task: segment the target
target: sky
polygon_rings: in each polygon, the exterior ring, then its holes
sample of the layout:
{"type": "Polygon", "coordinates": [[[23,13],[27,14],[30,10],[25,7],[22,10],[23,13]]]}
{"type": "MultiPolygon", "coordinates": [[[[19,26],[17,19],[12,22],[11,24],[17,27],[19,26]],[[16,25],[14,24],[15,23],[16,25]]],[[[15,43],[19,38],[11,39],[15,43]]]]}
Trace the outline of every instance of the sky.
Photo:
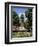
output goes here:
{"type": "Polygon", "coordinates": [[[23,8],[19,7],[14,7],[12,6],[11,8],[13,12],[14,10],[17,14],[22,13],[26,13],[24,12],[28,10],[28,8],[21,7],[23,8]]]}

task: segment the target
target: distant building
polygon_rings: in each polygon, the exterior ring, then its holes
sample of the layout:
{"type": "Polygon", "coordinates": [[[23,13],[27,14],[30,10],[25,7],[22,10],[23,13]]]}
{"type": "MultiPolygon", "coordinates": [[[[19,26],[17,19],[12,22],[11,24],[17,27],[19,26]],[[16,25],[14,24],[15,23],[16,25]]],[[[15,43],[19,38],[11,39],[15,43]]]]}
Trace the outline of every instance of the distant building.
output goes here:
{"type": "Polygon", "coordinates": [[[24,23],[27,19],[25,15],[25,13],[23,13],[19,13],[19,22],[22,23],[21,19],[21,15],[23,14],[24,16],[24,23]]]}

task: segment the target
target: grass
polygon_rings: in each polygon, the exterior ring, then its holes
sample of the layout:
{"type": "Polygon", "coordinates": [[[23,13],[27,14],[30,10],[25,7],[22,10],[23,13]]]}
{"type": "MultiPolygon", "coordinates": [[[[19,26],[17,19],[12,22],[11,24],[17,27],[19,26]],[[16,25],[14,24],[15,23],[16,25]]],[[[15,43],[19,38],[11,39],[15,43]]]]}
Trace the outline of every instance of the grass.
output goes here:
{"type": "Polygon", "coordinates": [[[32,32],[12,32],[11,35],[12,38],[17,38],[15,37],[19,38],[18,37],[20,38],[21,37],[31,37],[32,36],[32,32]]]}

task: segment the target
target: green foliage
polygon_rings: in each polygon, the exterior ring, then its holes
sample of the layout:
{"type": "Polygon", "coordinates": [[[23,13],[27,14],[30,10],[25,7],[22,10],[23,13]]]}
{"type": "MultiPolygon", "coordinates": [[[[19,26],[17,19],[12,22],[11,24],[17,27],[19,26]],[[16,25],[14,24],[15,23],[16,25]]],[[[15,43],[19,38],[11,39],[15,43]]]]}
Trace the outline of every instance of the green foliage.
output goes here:
{"type": "Polygon", "coordinates": [[[32,12],[32,8],[27,10],[29,10],[29,12],[32,12]]]}
{"type": "Polygon", "coordinates": [[[25,15],[28,19],[26,23],[24,23],[24,27],[28,29],[30,29],[32,26],[32,9],[27,9],[29,10],[25,12],[25,15]]]}
{"type": "Polygon", "coordinates": [[[18,14],[14,11],[12,12],[12,16],[13,22],[12,20],[14,26],[15,25],[19,25],[17,26],[21,25],[19,23],[19,18],[18,14]]]}

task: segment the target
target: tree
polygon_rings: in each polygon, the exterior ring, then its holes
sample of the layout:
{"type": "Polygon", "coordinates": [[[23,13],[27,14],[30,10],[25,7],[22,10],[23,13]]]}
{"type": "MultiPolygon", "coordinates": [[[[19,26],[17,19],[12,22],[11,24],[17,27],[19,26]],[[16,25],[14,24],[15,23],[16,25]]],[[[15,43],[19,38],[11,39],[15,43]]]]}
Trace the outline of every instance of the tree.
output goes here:
{"type": "Polygon", "coordinates": [[[29,19],[28,20],[24,26],[28,29],[32,28],[32,7],[31,9],[27,9],[29,10],[25,12],[25,16],[29,19]]]}
{"type": "Polygon", "coordinates": [[[19,18],[18,14],[14,11],[12,13],[12,21],[13,25],[16,25],[14,26],[18,25],[19,27],[19,18]]]}
{"type": "Polygon", "coordinates": [[[25,12],[25,16],[27,17],[29,21],[32,19],[32,9],[27,9],[29,10],[25,12]]]}

